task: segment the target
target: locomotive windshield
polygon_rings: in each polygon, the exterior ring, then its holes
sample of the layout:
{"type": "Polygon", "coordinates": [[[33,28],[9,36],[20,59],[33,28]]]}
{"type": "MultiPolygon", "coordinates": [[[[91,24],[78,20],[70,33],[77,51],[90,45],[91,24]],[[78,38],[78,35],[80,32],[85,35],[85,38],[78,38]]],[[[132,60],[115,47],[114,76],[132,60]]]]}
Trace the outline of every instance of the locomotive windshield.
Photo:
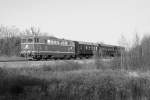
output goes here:
{"type": "Polygon", "coordinates": [[[26,39],[22,39],[21,42],[24,43],[26,42],[26,39]]]}
{"type": "Polygon", "coordinates": [[[30,43],[34,42],[33,41],[33,39],[29,38],[28,41],[30,43]]]}
{"type": "Polygon", "coordinates": [[[24,43],[33,43],[33,38],[25,38],[21,39],[21,42],[24,43]]]}

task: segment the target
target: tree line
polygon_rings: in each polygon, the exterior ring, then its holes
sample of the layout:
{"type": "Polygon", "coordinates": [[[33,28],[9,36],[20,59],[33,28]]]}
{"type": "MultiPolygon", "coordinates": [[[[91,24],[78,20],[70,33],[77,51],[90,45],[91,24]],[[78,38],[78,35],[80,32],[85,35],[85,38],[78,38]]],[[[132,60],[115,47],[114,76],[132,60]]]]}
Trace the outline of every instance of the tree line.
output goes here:
{"type": "MultiPolygon", "coordinates": [[[[141,40],[140,38],[136,33],[134,41],[132,46],[129,47],[129,43],[127,41],[124,37],[119,41],[122,46],[126,47],[126,49],[122,56],[122,63],[121,67],[125,69],[145,69],[150,68],[150,60],[149,62],[150,56],[150,35],[145,35],[141,40]]],[[[12,27],[4,26],[1,25],[0,28],[0,56],[19,56],[19,55],[21,48],[21,37],[24,35],[49,35],[46,33],[41,33],[39,28],[31,27],[30,28],[25,30],[26,31],[20,31],[19,28],[17,28],[13,26],[12,27]]]]}

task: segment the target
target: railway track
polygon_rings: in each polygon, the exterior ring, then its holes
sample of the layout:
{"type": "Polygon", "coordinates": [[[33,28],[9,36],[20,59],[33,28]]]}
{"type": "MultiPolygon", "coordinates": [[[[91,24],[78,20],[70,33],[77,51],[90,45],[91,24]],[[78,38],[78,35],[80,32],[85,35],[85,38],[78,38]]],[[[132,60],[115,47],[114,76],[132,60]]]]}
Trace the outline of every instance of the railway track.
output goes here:
{"type": "Polygon", "coordinates": [[[0,60],[0,62],[19,62],[26,61],[28,60],[0,60]]]}
{"type": "MultiPolygon", "coordinates": [[[[61,65],[69,63],[74,63],[75,61],[75,65],[77,63],[82,65],[83,64],[88,65],[86,66],[90,66],[94,64],[95,64],[95,59],[79,59],[73,60],[75,59],[67,60],[41,60],[37,61],[29,60],[21,59],[17,60],[19,59],[15,60],[17,59],[9,60],[4,60],[0,59],[0,69],[1,67],[6,68],[22,68],[27,67],[25,68],[32,67],[42,67],[44,65],[51,65],[49,66],[61,65]]],[[[105,60],[103,59],[100,59],[105,62],[103,63],[109,63],[110,59],[105,60]]]]}
{"type": "MultiPolygon", "coordinates": [[[[19,62],[32,61],[38,61],[36,62],[41,61],[61,61],[59,60],[52,60],[54,59],[46,60],[29,60],[23,59],[25,60],[0,60],[0,62],[19,62]]],[[[72,61],[70,60],[60,60],[63,61],[72,61]]],[[[78,59],[73,59],[76,61],[80,60],[78,59]]],[[[81,60],[86,60],[84,59],[80,59],[81,60]]],[[[89,59],[85,59],[87,60],[89,60],[89,59]]]]}
{"type": "MultiPolygon", "coordinates": [[[[31,60],[27,59],[29,60],[25,59],[18,59],[4,60],[0,60],[0,62],[19,62],[32,61],[74,61],[72,60],[77,61],[88,60],[86,61],[91,60],[95,60],[91,58],[92,59],[73,59],[67,60],[69,59],[62,59],[64,60],[59,59],[55,60],[53,59],[43,60],[45,59],[41,60],[33,60],[29,59],[31,60]]],[[[113,58],[102,58],[104,59],[100,59],[105,62],[106,61],[108,61],[112,59],[113,58]]]]}

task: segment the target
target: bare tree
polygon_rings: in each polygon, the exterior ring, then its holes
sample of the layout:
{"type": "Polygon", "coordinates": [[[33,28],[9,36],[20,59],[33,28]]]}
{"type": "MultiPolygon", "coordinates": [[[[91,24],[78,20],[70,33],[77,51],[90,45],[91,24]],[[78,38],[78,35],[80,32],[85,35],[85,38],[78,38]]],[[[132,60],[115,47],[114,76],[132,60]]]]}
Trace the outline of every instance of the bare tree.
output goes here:
{"type": "Polygon", "coordinates": [[[125,51],[121,51],[120,65],[121,69],[128,69],[129,65],[128,64],[129,56],[128,55],[129,47],[129,43],[123,34],[122,36],[121,34],[121,36],[118,42],[119,42],[119,45],[125,48],[125,51]]]}
{"type": "Polygon", "coordinates": [[[38,27],[29,27],[31,28],[24,30],[26,31],[21,34],[24,35],[31,35],[38,36],[43,34],[40,32],[40,28],[38,27]]]}
{"type": "Polygon", "coordinates": [[[1,38],[5,38],[10,37],[19,36],[20,32],[19,28],[18,28],[15,26],[8,27],[8,26],[1,25],[0,28],[0,36],[1,38]]]}

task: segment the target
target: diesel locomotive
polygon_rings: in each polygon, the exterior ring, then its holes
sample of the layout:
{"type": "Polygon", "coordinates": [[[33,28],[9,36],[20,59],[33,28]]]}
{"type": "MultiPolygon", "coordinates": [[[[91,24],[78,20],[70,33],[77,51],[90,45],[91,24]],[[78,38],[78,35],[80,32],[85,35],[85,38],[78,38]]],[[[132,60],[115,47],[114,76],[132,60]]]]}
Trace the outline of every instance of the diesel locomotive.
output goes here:
{"type": "Polygon", "coordinates": [[[64,39],[60,39],[55,37],[49,36],[44,36],[26,35],[28,36],[23,36],[21,40],[21,51],[20,53],[22,57],[26,57],[28,59],[33,59],[37,60],[46,59],[69,59],[74,58],[72,59],[81,58],[89,58],[95,55],[96,55],[99,57],[117,57],[121,56],[121,53],[124,49],[124,47],[109,45],[104,44],[96,43],[87,42],[75,41],[64,39]]]}

